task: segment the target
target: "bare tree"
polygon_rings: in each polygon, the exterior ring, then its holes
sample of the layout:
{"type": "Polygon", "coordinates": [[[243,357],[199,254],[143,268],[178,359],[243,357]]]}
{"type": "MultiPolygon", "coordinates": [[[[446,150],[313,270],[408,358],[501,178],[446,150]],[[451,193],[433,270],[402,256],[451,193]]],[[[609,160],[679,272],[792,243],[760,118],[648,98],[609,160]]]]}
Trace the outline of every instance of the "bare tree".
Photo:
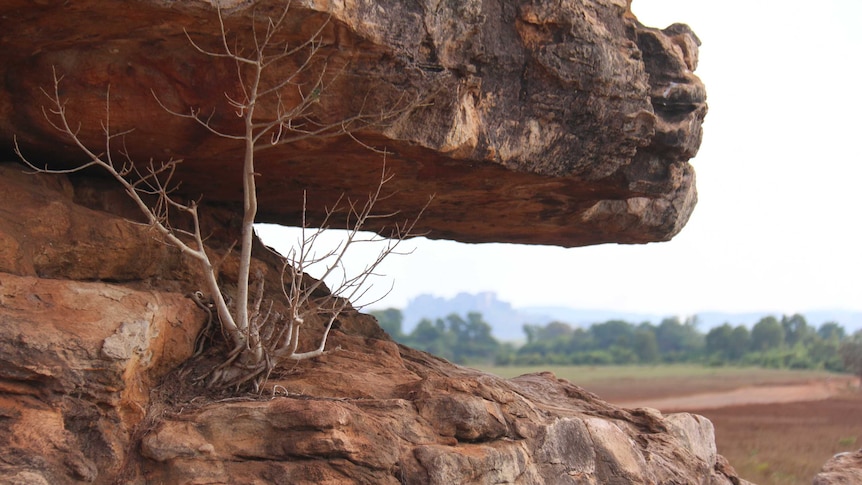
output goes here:
{"type": "Polygon", "coordinates": [[[86,156],[88,161],[70,170],[53,170],[37,167],[24,157],[16,142],[16,152],[29,167],[42,172],[68,173],[96,166],[108,172],[122,186],[160,236],[199,263],[203,276],[202,289],[210,294],[211,303],[207,304],[202,290],[194,298],[205,309],[212,309],[211,321],[217,321],[230,346],[222,361],[204,376],[209,387],[239,386],[250,383],[256,390],[282,360],[302,360],[323,354],[332,325],[352,301],[364,296],[369,278],[386,257],[395,253],[401,240],[412,236],[417,217],[393,225],[377,258],[353,276],[344,271],[344,256],[352,245],[370,240],[359,232],[367,221],[384,217],[394,218],[397,214],[377,214],[373,206],[385,196],[383,189],[392,176],[386,169],[385,158],[377,187],[361,202],[344,198],[328,210],[321,229],[309,230],[284,259],[281,279],[286,315],[273,310],[273,303],[265,298],[264,275],[251,276],[254,229],[258,205],[254,156],[260,151],[306,139],[351,135],[355,130],[383,122],[410,109],[411,103],[371,114],[363,107],[356,115],[330,124],[315,118],[312,109],[333,79],[325,65],[312,67],[322,45],[321,35],[328,21],[324,22],[310,38],[297,45],[277,40],[279,32],[284,27],[290,11],[289,3],[276,17],[253,18],[250,35],[251,47],[242,48],[242,40],[228,31],[222,11],[217,9],[221,46],[215,50],[206,49],[186,34],[192,47],[207,57],[233,62],[239,87],[239,95],[226,95],[226,102],[242,122],[241,130],[233,131],[214,125],[214,111],[205,117],[196,107],[183,112],[169,108],[153,93],[161,106],[170,113],[196,122],[216,136],[244,145],[242,165],[243,211],[239,244],[239,268],[233,296],[229,296],[220,281],[218,267],[204,246],[197,202],[183,202],[177,196],[173,177],[179,160],[137,165],[119,142],[130,132],[112,132],[110,117],[110,89],[103,123],[104,147],[95,152],[78,137],[80,126],[71,125],[59,88],[63,77],[54,72],[52,91],[43,91],[50,100],[50,106],[42,111],[52,126],[67,136],[86,156]],[[319,255],[314,252],[315,242],[337,213],[345,212],[348,232],[341,246],[319,255]],[[325,315],[325,326],[317,348],[300,352],[300,331],[311,315],[325,315]],[[340,283],[329,289],[332,296],[322,303],[313,298],[325,279],[340,272],[340,283]],[[289,75],[279,77],[268,75],[270,70],[288,60],[296,66],[289,75]],[[313,265],[325,266],[320,280],[312,282],[302,276],[313,265]],[[187,230],[170,223],[176,214],[185,214],[191,221],[187,230]]]}

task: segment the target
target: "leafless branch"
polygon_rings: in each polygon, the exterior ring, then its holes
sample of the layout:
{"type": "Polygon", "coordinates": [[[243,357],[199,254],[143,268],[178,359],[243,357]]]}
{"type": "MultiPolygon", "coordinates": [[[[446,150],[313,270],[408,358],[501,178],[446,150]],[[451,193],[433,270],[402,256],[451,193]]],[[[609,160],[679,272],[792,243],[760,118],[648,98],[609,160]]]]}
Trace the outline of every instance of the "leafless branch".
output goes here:
{"type": "Polygon", "coordinates": [[[120,184],[144,215],[148,223],[168,242],[200,264],[204,280],[202,284],[212,302],[207,308],[228,342],[220,363],[199,379],[214,387],[250,385],[257,390],[277,365],[284,360],[304,360],[324,354],[332,326],[347,309],[359,306],[369,288],[369,280],[386,257],[399,253],[397,249],[403,239],[414,236],[413,230],[424,209],[414,218],[392,226],[389,238],[362,236],[361,229],[371,221],[399,217],[398,212],[376,213],[375,206],[390,196],[384,189],[393,176],[386,168],[386,152],[377,185],[363,201],[342,197],[328,210],[319,229],[309,229],[305,219],[307,200],[303,197],[303,232],[301,240],[284,258],[280,277],[282,302],[278,307],[267,297],[264,274],[251,275],[252,251],[257,205],[255,156],[258,151],[311,138],[319,139],[347,135],[355,139],[352,132],[393,119],[415,106],[407,102],[375,113],[367,112],[365,99],[358,113],[331,123],[315,118],[315,108],[337,75],[316,61],[323,47],[322,36],[331,19],[324,20],[307,39],[294,45],[278,40],[289,14],[290,3],[275,17],[254,18],[250,30],[251,47],[242,42],[250,38],[230,33],[221,10],[217,9],[221,47],[212,51],[185,32],[192,49],[212,59],[233,62],[239,93],[225,93],[226,107],[240,118],[242,126],[217,126],[217,108],[204,112],[198,106],[178,110],[168,107],[154,90],[152,94],[160,107],[173,116],[193,121],[219,138],[235,141],[245,149],[242,161],[243,205],[241,235],[237,242],[239,267],[231,296],[219,279],[220,260],[215,265],[206,251],[200,225],[198,201],[186,202],[175,197],[179,185],[173,181],[180,160],[135,164],[124,143],[129,131],[112,132],[109,88],[102,124],[103,152],[92,151],[79,136],[81,125],[72,125],[59,89],[63,76],[54,71],[52,91],[43,91],[49,102],[43,112],[49,124],[66,136],[86,157],[76,168],[55,170],[36,166],[24,157],[15,138],[14,150],[26,165],[39,172],[70,173],[97,166],[106,171],[120,184]],[[356,273],[349,273],[344,264],[346,254],[355,245],[373,242],[381,244],[380,254],[356,273]],[[341,245],[317,254],[319,237],[339,217],[343,217],[348,231],[341,245]],[[317,346],[310,350],[300,351],[302,327],[323,322],[323,328],[314,330],[317,346]],[[269,69],[277,70],[282,62],[295,67],[279,78],[270,74],[269,69]],[[183,214],[191,225],[180,228],[171,224],[175,214],[183,214]],[[323,268],[318,280],[304,277],[311,268],[323,268]],[[323,297],[324,280],[336,280],[328,295],[323,297]]]}

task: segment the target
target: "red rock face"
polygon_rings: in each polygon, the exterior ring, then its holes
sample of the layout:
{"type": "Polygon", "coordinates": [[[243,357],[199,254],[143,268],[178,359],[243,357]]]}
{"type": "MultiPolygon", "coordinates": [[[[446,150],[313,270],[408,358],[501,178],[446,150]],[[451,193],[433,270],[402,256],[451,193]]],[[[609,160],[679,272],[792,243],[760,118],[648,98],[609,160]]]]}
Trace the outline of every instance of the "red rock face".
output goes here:
{"type": "MultiPolygon", "coordinates": [[[[343,314],[323,356],[274,371],[261,395],[206,396],[203,389],[188,395],[192,383],[187,371],[207,357],[193,358],[196,334],[208,318],[185,294],[198,289],[195,269],[141,225],[113,214],[80,206],[74,200],[90,200],[94,195],[73,186],[62,176],[23,174],[17,165],[0,164],[0,194],[14,195],[14,202],[0,205],[0,467],[0,482],[37,484],[190,483],[390,484],[515,483],[529,484],[588,483],[706,483],[724,485],[744,483],[716,451],[711,422],[686,413],[663,416],[653,409],[622,410],[547,372],[507,380],[463,367],[393,343],[369,316],[351,312],[343,314]]],[[[254,259],[255,271],[267,277],[281,268],[265,259],[254,259]]],[[[321,326],[306,329],[311,341],[318,339],[321,326]]],[[[229,258],[223,265],[223,272],[235,271],[229,258]]],[[[266,298],[279,298],[274,284],[266,298]]]]}
{"type": "MultiPolygon", "coordinates": [[[[387,149],[386,166],[395,176],[389,186],[393,194],[380,209],[413,216],[435,195],[417,229],[431,237],[473,242],[495,241],[576,246],[607,242],[640,243],[670,239],[684,226],[696,202],[693,170],[687,162],[698,151],[706,109],[704,88],[696,76],[697,38],[680,24],[663,31],[644,27],[628,14],[623,1],[564,2],[553,6],[516,1],[500,2],[477,0],[440,4],[394,1],[373,3],[295,2],[282,38],[292,46],[309,38],[323,24],[315,74],[324,66],[332,75],[314,107],[316,120],[335,121],[375,110],[394,111],[398,115],[354,134],[365,144],[387,149]]],[[[14,134],[33,161],[71,164],[82,160],[79,152],[45,122],[41,108],[47,100],[39,89],[50,89],[52,67],[65,76],[60,87],[72,120],[81,123],[81,136],[96,149],[104,144],[100,123],[105,117],[105,94],[110,84],[111,122],[116,131],[133,129],[124,142],[134,160],[181,158],[182,193],[218,205],[240,203],[241,144],[217,137],[193,122],[166,113],[152,94],[174,110],[194,108],[213,114],[212,123],[225,131],[236,130],[236,119],[224,95],[240,96],[234,66],[201,54],[192,47],[186,34],[204,48],[219,48],[219,28],[214,11],[200,2],[156,2],[86,1],[54,6],[8,1],[0,8],[3,48],[0,54],[0,142],[9,149],[14,134]]],[[[378,181],[384,158],[347,137],[302,142],[258,152],[260,221],[298,225],[303,191],[308,194],[309,217],[314,224],[341,194],[362,198],[378,181]]],[[[227,27],[247,43],[251,17],[276,11],[277,2],[266,1],[225,10],[227,27]]],[[[270,68],[273,79],[289,75],[301,60],[291,59],[270,68]]]]}
{"type": "MultiPolygon", "coordinates": [[[[194,358],[195,336],[208,317],[184,295],[199,289],[199,270],[145,226],[128,220],[137,215],[123,194],[91,172],[72,177],[22,174],[18,164],[0,164],[0,458],[0,481],[7,483],[431,483],[743,483],[715,450],[711,423],[699,417],[618,408],[548,373],[503,380],[392,343],[368,315],[344,314],[329,339],[330,353],[273,373],[263,396],[215,400],[175,393],[192,385],[187,373],[205,357],[194,358]]],[[[552,7],[526,2],[330,2],[296,1],[282,39],[294,46],[322,26],[320,62],[307,73],[337,72],[313,105],[313,121],[334,122],[368,109],[387,109],[396,116],[352,134],[366,144],[386,148],[393,193],[379,209],[413,215],[436,193],[419,229],[433,237],[472,241],[504,241],[571,246],[608,242],[644,242],[671,238],[684,224],[695,203],[694,174],[687,161],[697,150],[705,107],[702,84],[691,73],[696,63],[696,38],[682,25],[661,32],[638,25],[621,1],[565,2],[552,7]]],[[[240,95],[233,65],[197,53],[188,37],[205,49],[219,47],[219,28],[212,9],[204,2],[111,1],[48,4],[11,1],[0,6],[0,142],[11,152],[13,135],[32,162],[58,167],[80,163],[82,153],[48,125],[41,110],[53,68],[65,76],[59,88],[82,139],[98,152],[108,85],[114,132],[131,129],[123,147],[133,160],[183,158],[179,195],[206,199],[207,250],[223,256],[238,224],[232,208],[241,202],[239,159],[243,146],[165,111],[153,97],[174,109],[200,108],[220,131],[236,130],[236,118],[223,97],[240,95]]],[[[341,194],[359,198],[377,185],[383,158],[349,137],[314,139],[259,152],[261,221],[297,224],[305,191],[312,223],[341,194]]],[[[225,10],[227,27],[243,46],[253,13],[264,16],[282,3],[264,1],[225,10]]],[[[261,251],[252,268],[267,280],[268,298],[277,299],[278,263],[261,251]]],[[[236,258],[219,258],[221,275],[228,280],[237,272],[236,258]]],[[[296,71],[296,59],[269,70],[274,80],[296,71]]],[[[311,322],[304,338],[315,342],[321,330],[311,322]]]]}

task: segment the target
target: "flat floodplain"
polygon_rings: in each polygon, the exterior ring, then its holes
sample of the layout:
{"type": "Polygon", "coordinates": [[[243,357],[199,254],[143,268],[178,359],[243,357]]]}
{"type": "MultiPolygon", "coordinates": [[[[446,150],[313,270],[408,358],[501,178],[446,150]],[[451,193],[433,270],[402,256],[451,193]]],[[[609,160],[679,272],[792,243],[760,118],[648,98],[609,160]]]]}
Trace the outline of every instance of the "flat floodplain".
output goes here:
{"type": "Polygon", "coordinates": [[[483,367],[482,370],[504,377],[514,377],[525,373],[549,371],[594,393],[604,400],[627,407],[653,403],[667,404],[666,412],[686,411],[705,416],[715,424],[718,450],[737,470],[742,477],[759,485],[808,485],[824,463],[836,453],[862,448],[862,395],[851,376],[821,371],[726,367],[705,367],[693,365],[661,365],[657,366],[569,366],[483,367]],[[784,395],[783,402],[774,403],[751,401],[756,396],[784,395]],[[797,394],[799,402],[785,396],[797,394]]]}

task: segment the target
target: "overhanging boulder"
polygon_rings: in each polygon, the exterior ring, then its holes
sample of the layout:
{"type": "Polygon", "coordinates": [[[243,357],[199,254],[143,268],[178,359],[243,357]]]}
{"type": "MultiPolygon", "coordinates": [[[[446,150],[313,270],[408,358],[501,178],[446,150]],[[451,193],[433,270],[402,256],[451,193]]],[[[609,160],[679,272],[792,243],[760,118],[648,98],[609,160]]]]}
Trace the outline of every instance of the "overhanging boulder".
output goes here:
{"type": "MultiPolygon", "coordinates": [[[[300,224],[304,190],[310,224],[319,224],[326,210],[339,196],[362,197],[378,182],[384,156],[354,141],[387,150],[386,167],[396,176],[386,187],[394,193],[377,208],[414,215],[435,195],[416,229],[430,237],[472,242],[506,242],[576,246],[608,242],[639,243],[668,240],[685,225],[696,202],[695,176],[688,160],[698,152],[706,110],[704,86],[692,72],[697,64],[697,37],[681,23],[661,31],[640,25],[623,0],[565,1],[555,5],[513,0],[332,2],[323,0],[294,1],[285,40],[295,45],[322,27],[320,56],[336,75],[314,108],[319,119],[337,120],[361,109],[409,105],[384,125],[369,126],[353,135],[308,141],[262,151],[258,156],[260,221],[291,225],[300,224]]],[[[225,94],[237,94],[233,65],[205,56],[191,46],[188,36],[203,46],[217,46],[220,40],[218,19],[207,1],[83,1],[66,3],[4,2],[0,9],[4,48],[0,54],[0,143],[11,153],[13,135],[34,161],[71,164],[83,158],[43,117],[44,89],[50,89],[52,68],[65,76],[60,88],[73,121],[81,123],[81,137],[96,147],[103,144],[101,128],[108,85],[111,93],[111,123],[116,131],[133,129],[124,142],[134,160],[180,158],[183,194],[213,204],[241,204],[241,145],[218,137],[190,121],[167,113],[153,95],[176,109],[214,110],[214,123],[227,128],[237,119],[225,104],[225,94]]],[[[223,2],[227,26],[233,33],[250,27],[252,15],[262,15],[283,3],[268,0],[259,2],[223,2]]]]}

